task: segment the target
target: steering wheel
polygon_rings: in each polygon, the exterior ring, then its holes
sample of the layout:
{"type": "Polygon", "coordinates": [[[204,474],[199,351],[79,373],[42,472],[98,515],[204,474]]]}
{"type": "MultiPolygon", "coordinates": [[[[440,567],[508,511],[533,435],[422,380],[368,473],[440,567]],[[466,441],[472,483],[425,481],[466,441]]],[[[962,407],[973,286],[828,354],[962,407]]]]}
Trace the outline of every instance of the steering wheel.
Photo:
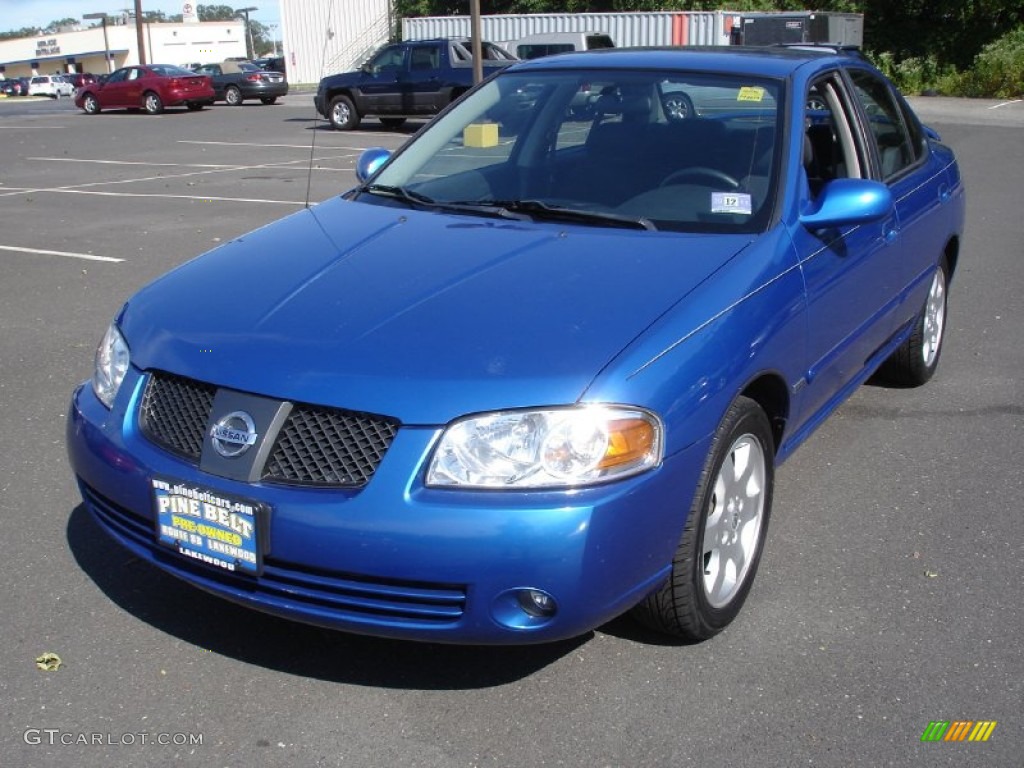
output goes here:
{"type": "Polygon", "coordinates": [[[660,187],[681,183],[681,179],[692,178],[698,178],[708,179],[723,185],[726,189],[733,190],[739,189],[740,183],[733,177],[720,170],[708,167],[698,166],[676,171],[670,174],[660,183],[660,187]]]}

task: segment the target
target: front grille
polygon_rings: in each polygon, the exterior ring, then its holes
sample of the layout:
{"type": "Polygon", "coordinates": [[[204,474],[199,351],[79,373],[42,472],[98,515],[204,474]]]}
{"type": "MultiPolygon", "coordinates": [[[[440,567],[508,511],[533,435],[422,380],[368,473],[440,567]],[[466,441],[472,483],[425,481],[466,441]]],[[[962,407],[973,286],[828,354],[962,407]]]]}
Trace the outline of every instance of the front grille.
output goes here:
{"type": "Polygon", "coordinates": [[[373,415],[302,405],[296,405],[282,430],[265,469],[264,479],[273,482],[360,487],[369,481],[395,436],[397,425],[394,421],[373,415]]]}
{"type": "Polygon", "coordinates": [[[335,571],[315,570],[267,557],[262,575],[255,578],[237,575],[199,564],[175,554],[157,543],[153,519],[144,519],[107,498],[79,479],[79,486],[86,506],[104,529],[141,556],[147,556],[163,568],[199,586],[228,597],[259,596],[259,602],[288,607],[318,620],[325,616],[381,624],[417,625],[424,627],[442,626],[459,621],[465,612],[468,593],[467,585],[386,579],[335,571]]]}
{"type": "Polygon", "coordinates": [[[209,419],[216,389],[211,385],[185,378],[162,373],[155,373],[151,377],[144,394],[140,411],[140,424],[143,434],[160,446],[195,463],[199,463],[206,426],[209,419]]]}
{"type": "MultiPolygon", "coordinates": [[[[264,438],[275,443],[261,475],[265,482],[289,484],[359,488],[370,480],[397,433],[398,421],[381,416],[296,402],[278,435],[268,435],[264,438]]],[[[142,432],[152,442],[195,464],[199,463],[217,388],[212,385],[160,372],[153,372],[142,399],[139,421],[142,432]]]]}

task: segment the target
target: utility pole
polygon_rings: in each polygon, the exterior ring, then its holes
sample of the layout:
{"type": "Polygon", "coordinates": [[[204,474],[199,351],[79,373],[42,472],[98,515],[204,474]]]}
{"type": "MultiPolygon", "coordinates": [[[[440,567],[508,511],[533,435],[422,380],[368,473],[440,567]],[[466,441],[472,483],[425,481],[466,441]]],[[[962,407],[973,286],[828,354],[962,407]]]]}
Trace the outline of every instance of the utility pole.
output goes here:
{"type": "Polygon", "coordinates": [[[134,0],[135,17],[136,21],[137,41],[139,56],[139,65],[146,65],[145,38],[142,22],[142,0],[134,0]]]}
{"type": "Polygon", "coordinates": [[[250,60],[255,58],[255,52],[249,16],[250,12],[258,11],[258,7],[246,7],[246,8],[235,9],[235,13],[244,15],[245,23],[245,30],[247,37],[246,41],[247,45],[247,55],[250,60]]]}
{"type": "Polygon", "coordinates": [[[474,84],[480,83],[483,78],[482,51],[481,32],[480,5],[480,0],[471,0],[470,4],[471,16],[471,42],[473,61],[473,80],[474,84]]]}

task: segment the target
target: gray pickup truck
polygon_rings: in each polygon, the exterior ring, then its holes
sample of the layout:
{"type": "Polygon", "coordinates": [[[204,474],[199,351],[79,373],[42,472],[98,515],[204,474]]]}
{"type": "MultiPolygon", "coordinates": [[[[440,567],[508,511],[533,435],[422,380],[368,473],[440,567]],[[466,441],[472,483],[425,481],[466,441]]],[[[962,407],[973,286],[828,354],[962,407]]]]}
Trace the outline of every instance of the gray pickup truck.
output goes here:
{"type": "MultiPolygon", "coordinates": [[[[388,44],[379,49],[359,70],[325,77],[321,80],[314,99],[317,111],[331,122],[332,129],[349,130],[356,128],[365,116],[377,117],[387,127],[399,127],[410,117],[429,117],[438,113],[473,85],[472,43],[467,39],[432,39],[388,44]]],[[[496,45],[484,41],[482,61],[484,77],[512,63],[516,58],[496,45]]]]}

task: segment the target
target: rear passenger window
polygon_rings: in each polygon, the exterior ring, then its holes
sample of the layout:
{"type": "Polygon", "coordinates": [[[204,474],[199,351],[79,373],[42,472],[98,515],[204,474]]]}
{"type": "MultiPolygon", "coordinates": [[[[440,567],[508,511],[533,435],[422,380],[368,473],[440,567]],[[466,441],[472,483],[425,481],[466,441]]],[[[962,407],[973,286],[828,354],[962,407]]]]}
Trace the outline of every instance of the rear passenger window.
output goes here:
{"type": "Polygon", "coordinates": [[[832,73],[812,83],[805,97],[805,130],[803,152],[803,164],[812,196],[816,196],[828,181],[843,178],[861,178],[867,175],[865,157],[866,150],[858,140],[852,119],[855,109],[839,75],[832,73]]]}
{"type": "Polygon", "coordinates": [[[856,96],[864,109],[870,128],[870,134],[877,147],[882,179],[887,181],[897,176],[905,169],[915,163],[919,156],[920,141],[915,141],[905,118],[887,84],[868,70],[850,70],[856,96]]]}

